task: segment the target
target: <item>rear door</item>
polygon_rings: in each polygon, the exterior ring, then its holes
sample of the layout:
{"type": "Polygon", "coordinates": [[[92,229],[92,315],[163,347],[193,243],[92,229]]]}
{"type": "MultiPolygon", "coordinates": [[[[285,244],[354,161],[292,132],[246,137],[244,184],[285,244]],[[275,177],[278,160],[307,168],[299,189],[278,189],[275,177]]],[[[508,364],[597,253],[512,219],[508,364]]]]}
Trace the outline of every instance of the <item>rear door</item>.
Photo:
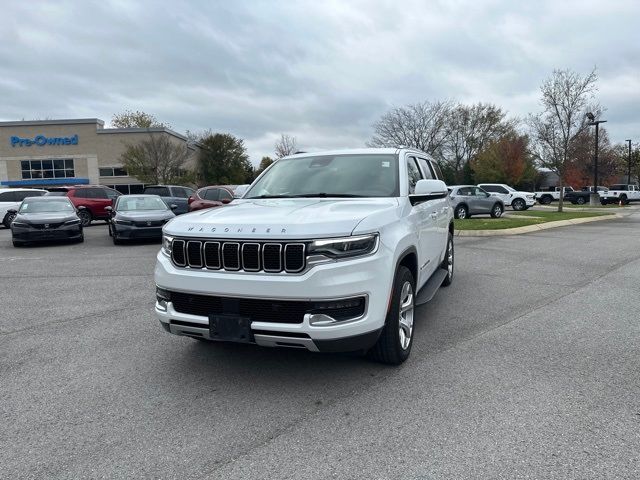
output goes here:
{"type": "Polygon", "coordinates": [[[178,206],[177,207],[174,212],[177,214],[187,213],[188,209],[188,198],[193,192],[193,190],[185,187],[171,187],[171,197],[168,205],[174,204],[178,206]]]}
{"type": "Polygon", "coordinates": [[[478,187],[472,187],[472,196],[470,197],[470,201],[473,205],[470,209],[475,213],[490,213],[492,207],[496,200],[494,197],[492,197],[486,192],[482,189],[478,187]]]}
{"type": "MultiPolygon", "coordinates": [[[[436,219],[436,225],[438,236],[439,234],[443,254],[447,244],[449,220],[449,196],[443,197],[445,198],[433,200],[437,216],[436,219]]],[[[420,166],[425,179],[443,180],[441,172],[438,165],[434,162],[421,157],[417,157],[420,166]]]]}
{"type": "Polygon", "coordinates": [[[507,189],[499,185],[490,185],[482,184],[478,186],[484,190],[489,193],[493,196],[502,200],[505,205],[510,205],[511,201],[510,194],[507,189]]]}

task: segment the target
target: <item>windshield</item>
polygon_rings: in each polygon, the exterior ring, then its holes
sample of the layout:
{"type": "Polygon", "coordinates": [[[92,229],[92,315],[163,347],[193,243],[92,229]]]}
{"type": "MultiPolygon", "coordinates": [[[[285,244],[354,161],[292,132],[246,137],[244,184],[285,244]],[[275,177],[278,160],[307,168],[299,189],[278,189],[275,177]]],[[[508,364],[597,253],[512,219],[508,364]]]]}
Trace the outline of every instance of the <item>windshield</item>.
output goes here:
{"type": "Polygon", "coordinates": [[[166,210],[167,208],[166,204],[158,197],[131,197],[125,198],[121,197],[118,202],[117,207],[117,211],[129,211],[152,210],[166,210]]]}
{"type": "Polygon", "coordinates": [[[30,201],[26,198],[20,206],[19,213],[52,213],[63,212],[70,213],[76,211],[72,205],[68,200],[64,200],[36,201],[30,201]]]}
{"type": "Polygon", "coordinates": [[[350,155],[333,155],[304,157],[278,160],[250,189],[243,198],[333,197],[393,197],[399,195],[398,180],[398,156],[393,154],[354,154],[350,155]]]}

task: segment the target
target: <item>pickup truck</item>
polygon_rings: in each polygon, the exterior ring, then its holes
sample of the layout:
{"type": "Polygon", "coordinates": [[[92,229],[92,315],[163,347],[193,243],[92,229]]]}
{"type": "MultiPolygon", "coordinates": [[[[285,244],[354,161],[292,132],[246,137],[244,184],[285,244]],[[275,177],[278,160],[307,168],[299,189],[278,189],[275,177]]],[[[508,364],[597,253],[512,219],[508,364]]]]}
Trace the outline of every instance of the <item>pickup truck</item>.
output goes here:
{"type": "MultiPolygon", "coordinates": [[[[590,203],[590,197],[594,189],[592,185],[588,187],[584,187],[579,191],[569,191],[565,193],[564,200],[569,201],[573,204],[582,205],[590,203]]],[[[597,190],[600,195],[605,195],[609,191],[607,187],[602,186],[598,186],[597,190]]]]}
{"type": "Polygon", "coordinates": [[[615,184],[610,186],[607,195],[601,195],[600,201],[604,205],[611,203],[621,203],[624,205],[628,204],[632,202],[640,201],[640,188],[635,184],[615,184]]]}
{"type": "Polygon", "coordinates": [[[305,349],[315,352],[367,352],[374,360],[397,365],[408,359],[415,334],[415,307],[431,300],[441,286],[452,284],[454,262],[453,211],[439,165],[423,151],[400,148],[370,148],[297,154],[277,160],[256,179],[243,196],[222,208],[200,210],[176,217],[163,227],[163,239],[155,269],[156,298],[155,313],[166,332],[205,341],[222,341],[257,344],[261,346],[305,349]]]}
{"type": "MultiPolygon", "coordinates": [[[[560,197],[561,191],[561,187],[547,187],[549,189],[535,192],[535,198],[540,204],[547,205],[554,201],[558,201],[560,197]]],[[[568,186],[564,188],[564,195],[575,190],[572,187],[568,186]]]]}

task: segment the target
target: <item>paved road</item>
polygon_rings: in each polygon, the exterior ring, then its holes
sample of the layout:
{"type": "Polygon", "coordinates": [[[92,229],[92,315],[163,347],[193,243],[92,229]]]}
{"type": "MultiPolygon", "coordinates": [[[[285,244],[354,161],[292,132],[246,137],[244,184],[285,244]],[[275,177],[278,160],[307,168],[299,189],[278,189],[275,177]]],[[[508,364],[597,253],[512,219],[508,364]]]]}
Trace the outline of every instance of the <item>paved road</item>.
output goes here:
{"type": "Polygon", "coordinates": [[[417,337],[411,359],[399,369],[382,366],[358,358],[244,346],[206,344],[165,334],[152,316],[154,245],[111,246],[103,224],[90,227],[83,245],[13,249],[8,231],[0,229],[0,478],[593,478],[640,478],[640,213],[626,218],[512,237],[458,239],[456,283],[418,311],[417,337]]]}

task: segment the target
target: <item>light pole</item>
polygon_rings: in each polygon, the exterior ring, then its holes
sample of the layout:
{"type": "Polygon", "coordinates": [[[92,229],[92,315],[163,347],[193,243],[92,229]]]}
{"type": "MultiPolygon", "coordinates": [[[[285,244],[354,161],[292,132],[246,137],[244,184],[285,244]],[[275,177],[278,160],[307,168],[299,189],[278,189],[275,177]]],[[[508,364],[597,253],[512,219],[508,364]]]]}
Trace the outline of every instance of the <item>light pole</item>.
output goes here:
{"type": "Polygon", "coordinates": [[[593,191],[590,196],[590,205],[594,206],[600,204],[598,189],[598,161],[599,139],[599,124],[607,122],[604,120],[596,120],[594,114],[589,111],[586,115],[589,121],[588,125],[592,126],[595,125],[595,143],[594,166],[594,187],[593,191]]]}
{"type": "Polygon", "coordinates": [[[627,139],[626,142],[628,142],[628,184],[632,183],[631,182],[631,139],[627,139]]]}

